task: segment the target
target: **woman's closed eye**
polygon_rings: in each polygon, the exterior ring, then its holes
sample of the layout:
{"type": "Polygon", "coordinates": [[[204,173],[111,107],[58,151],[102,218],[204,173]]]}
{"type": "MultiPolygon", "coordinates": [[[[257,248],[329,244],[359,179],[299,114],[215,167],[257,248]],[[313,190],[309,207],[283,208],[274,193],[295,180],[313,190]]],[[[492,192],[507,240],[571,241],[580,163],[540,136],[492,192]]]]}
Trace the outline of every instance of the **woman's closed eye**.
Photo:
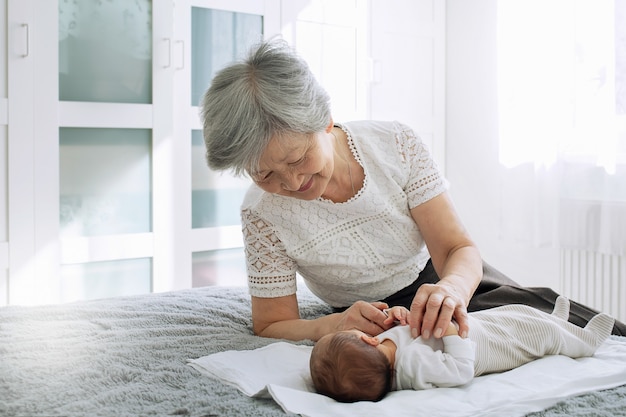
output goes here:
{"type": "MultiPolygon", "coordinates": [[[[264,171],[255,174],[251,176],[254,182],[259,184],[263,184],[269,182],[271,178],[275,171],[264,171]]],[[[305,152],[300,158],[292,162],[287,162],[287,166],[291,169],[299,166],[304,163],[307,159],[307,153],[305,152]]]]}
{"type": "Polygon", "coordinates": [[[301,157],[301,158],[296,161],[293,162],[288,165],[292,166],[297,166],[303,163],[306,159],[306,154],[301,157]]]}
{"type": "Polygon", "coordinates": [[[255,174],[251,176],[252,180],[257,183],[262,183],[267,182],[270,178],[273,172],[271,171],[264,173],[255,174]]]}

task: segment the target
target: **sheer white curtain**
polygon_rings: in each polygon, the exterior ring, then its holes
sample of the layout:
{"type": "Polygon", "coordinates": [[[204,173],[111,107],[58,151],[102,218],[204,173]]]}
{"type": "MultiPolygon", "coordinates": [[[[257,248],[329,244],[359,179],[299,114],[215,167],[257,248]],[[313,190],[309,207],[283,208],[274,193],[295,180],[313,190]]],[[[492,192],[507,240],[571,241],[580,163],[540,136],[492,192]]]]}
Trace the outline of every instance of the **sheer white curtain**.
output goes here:
{"type": "Polygon", "coordinates": [[[537,246],[552,246],[626,256],[626,0],[500,0],[498,4],[498,79],[500,162],[503,168],[502,187],[503,210],[500,221],[500,229],[505,236],[537,246]]]}

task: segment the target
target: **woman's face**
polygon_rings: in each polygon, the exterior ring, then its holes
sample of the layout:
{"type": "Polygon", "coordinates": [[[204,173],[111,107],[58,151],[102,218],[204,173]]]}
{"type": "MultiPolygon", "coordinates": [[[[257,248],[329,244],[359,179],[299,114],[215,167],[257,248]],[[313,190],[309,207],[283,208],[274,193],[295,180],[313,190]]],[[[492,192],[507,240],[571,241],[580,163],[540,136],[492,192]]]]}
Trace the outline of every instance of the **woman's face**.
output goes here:
{"type": "Polygon", "coordinates": [[[310,135],[298,134],[272,138],[260,159],[259,172],[251,174],[253,181],[263,190],[270,193],[306,200],[313,200],[323,195],[330,180],[334,169],[334,154],[333,137],[329,130],[310,135]]]}

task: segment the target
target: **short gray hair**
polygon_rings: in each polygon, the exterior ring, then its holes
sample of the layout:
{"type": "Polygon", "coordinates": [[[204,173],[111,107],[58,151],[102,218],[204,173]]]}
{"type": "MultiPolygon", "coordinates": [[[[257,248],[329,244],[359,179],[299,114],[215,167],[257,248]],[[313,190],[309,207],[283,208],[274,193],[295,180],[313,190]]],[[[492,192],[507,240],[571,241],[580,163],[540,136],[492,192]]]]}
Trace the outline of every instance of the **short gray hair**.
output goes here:
{"type": "Polygon", "coordinates": [[[201,112],[208,167],[217,170],[231,170],[238,175],[258,170],[260,156],[274,136],[284,136],[291,133],[310,134],[322,131],[331,122],[330,97],[317,81],[304,60],[283,40],[275,38],[256,45],[245,60],[228,65],[216,74],[201,103],[201,112]]]}

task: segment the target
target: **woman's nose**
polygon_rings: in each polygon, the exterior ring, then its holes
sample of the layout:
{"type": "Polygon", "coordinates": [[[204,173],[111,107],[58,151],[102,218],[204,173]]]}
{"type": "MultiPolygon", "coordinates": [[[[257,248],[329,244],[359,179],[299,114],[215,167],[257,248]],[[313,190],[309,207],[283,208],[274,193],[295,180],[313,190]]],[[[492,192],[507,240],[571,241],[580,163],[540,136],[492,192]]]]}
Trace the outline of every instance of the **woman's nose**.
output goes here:
{"type": "Polygon", "coordinates": [[[284,190],[291,191],[297,191],[302,185],[298,175],[295,173],[288,174],[283,174],[281,178],[281,185],[284,190]]]}

